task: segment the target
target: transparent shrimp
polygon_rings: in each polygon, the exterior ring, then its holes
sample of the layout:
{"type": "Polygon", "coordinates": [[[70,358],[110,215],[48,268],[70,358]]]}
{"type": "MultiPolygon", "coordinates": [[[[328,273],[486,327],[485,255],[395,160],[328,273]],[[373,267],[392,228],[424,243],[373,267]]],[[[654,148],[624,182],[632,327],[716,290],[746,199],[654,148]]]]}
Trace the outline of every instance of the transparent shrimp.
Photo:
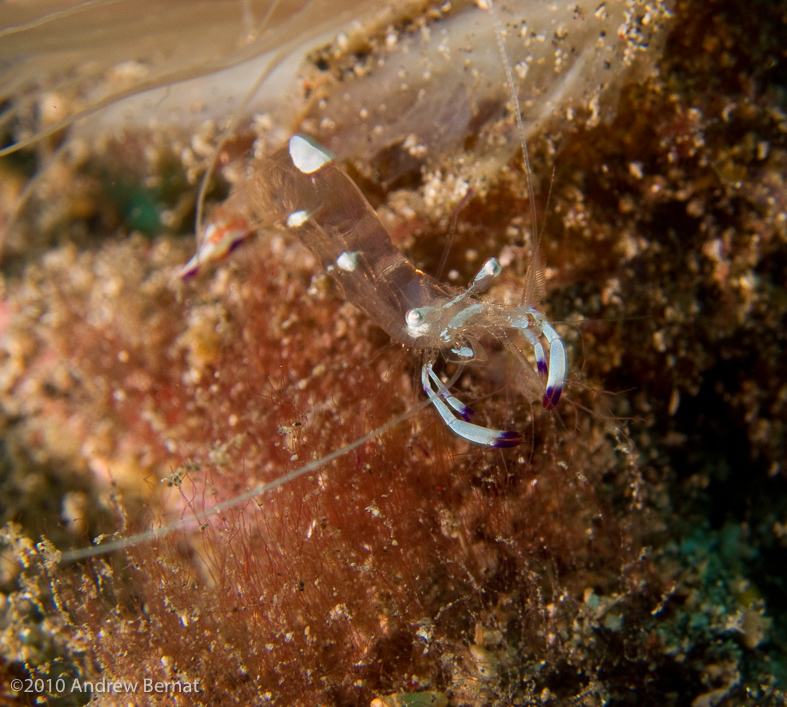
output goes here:
{"type": "MultiPolygon", "coordinates": [[[[294,231],[316,255],[325,269],[343,286],[349,300],[366,312],[370,319],[385,329],[394,341],[426,352],[420,380],[428,398],[366,435],[354,430],[349,437],[355,441],[327,455],[322,447],[318,458],[265,483],[258,482],[256,475],[247,485],[247,476],[231,470],[243,483],[228,502],[219,494],[215,505],[203,510],[198,502],[180,520],[140,535],[61,554],[61,561],[73,561],[160,538],[178,529],[193,529],[212,516],[218,522],[223,510],[265,495],[266,501],[276,495],[269,492],[305,474],[311,474],[339,457],[368,444],[374,437],[385,434],[404,419],[432,404],[452,431],[472,443],[495,447],[512,446],[522,438],[517,432],[489,429],[474,423],[471,412],[440,379],[435,370],[437,357],[442,354],[459,361],[469,361],[479,357],[482,337],[493,337],[512,353],[530,382],[541,386],[544,407],[554,407],[559,401],[566,373],[566,353],[560,338],[538,307],[540,260],[536,250],[528,276],[522,306],[506,306],[487,301],[480,297],[501,270],[495,259],[487,261],[466,290],[450,287],[420,271],[397,250],[371,207],[356,186],[329,152],[301,136],[295,136],[267,162],[238,195],[217,211],[208,224],[205,242],[181,274],[185,278],[194,277],[203,265],[228,255],[253,232],[273,227],[294,231]],[[522,335],[533,348],[536,364],[534,369],[514,342],[522,335]]],[[[247,603],[248,613],[237,615],[248,621],[252,641],[261,635],[266,642],[281,644],[275,650],[287,649],[291,644],[284,637],[303,625],[296,622],[270,637],[259,629],[258,616],[266,612],[273,616],[276,608],[266,587],[257,590],[258,604],[247,603]]],[[[386,629],[383,612],[373,612],[380,615],[380,629],[362,638],[365,644],[374,647],[395,630],[396,613],[392,612],[391,629],[386,629]]],[[[376,577],[377,565],[389,557],[369,541],[368,565],[358,564],[370,577],[376,577]]],[[[343,495],[336,505],[352,504],[358,512],[376,518],[377,508],[343,495]]],[[[278,518],[266,508],[250,506],[248,516],[259,516],[261,523],[276,523],[278,518]]],[[[438,493],[424,493],[425,503],[434,507],[435,516],[448,506],[438,493]]],[[[464,534],[454,533],[447,520],[443,533],[449,543],[465,546],[464,534]]],[[[495,541],[499,547],[520,541],[502,528],[495,541]]],[[[326,595],[336,596],[327,571],[317,577],[316,582],[322,581],[326,595]]],[[[428,527],[417,515],[418,509],[408,508],[408,513],[388,514],[391,518],[417,518],[422,527],[428,527]]],[[[235,595],[218,596],[215,614],[220,615],[235,595]]],[[[273,534],[263,536],[264,552],[278,552],[273,534]]],[[[287,526],[288,516],[283,515],[285,534],[301,539],[300,527],[287,526]]],[[[417,545],[414,537],[388,531],[387,525],[383,536],[392,539],[396,536],[417,545]]],[[[276,602],[297,604],[297,595],[291,600],[282,591],[274,598],[276,602]]],[[[326,496],[321,478],[314,481],[314,496],[326,496]]],[[[369,656],[361,655],[346,664],[355,666],[370,662],[369,656]]],[[[453,476],[458,464],[448,453],[433,454],[434,458],[450,458],[453,476]]],[[[402,595],[417,597],[410,583],[402,583],[402,595]]],[[[344,621],[341,611],[343,596],[340,592],[335,599],[339,621],[344,621]]],[[[282,504],[297,505],[299,498],[283,493],[282,504]]],[[[251,567],[262,566],[260,559],[250,554],[245,560],[251,567]]],[[[437,613],[424,611],[422,616],[439,618],[444,614],[441,607],[437,613]]],[[[382,575],[378,596],[383,594],[388,575],[382,575]]],[[[365,476],[355,473],[359,485],[370,485],[365,476]]],[[[414,570],[416,584],[428,575],[414,570]]],[[[218,654],[224,644],[214,643],[210,649],[218,654]]],[[[300,675],[294,667],[290,667],[294,683],[300,675]]],[[[259,672],[251,679],[261,683],[263,673],[259,672]]],[[[321,535],[319,527],[313,536],[310,528],[307,539],[321,535]]],[[[218,418],[223,411],[218,409],[209,411],[218,418]]],[[[202,627],[191,620],[191,631],[202,627]]],[[[199,537],[195,532],[189,539],[199,543],[199,537]]],[[[388,585],[394,588],[401,580],[397,578],[388,585]]],[[[267,479],[278,463],[273,460],[267,479]]],[[[284,665],[278,652],[269,651],[284,665]]],[[[538,244],[537,231],[533,230],[534,244],[538,244]]],[[[271,673],[267,679],[275,683],[275,673],[271,673]]],[[[382,607],[382,602],[375,602],[370,608],[382,607]]],[[[445,565],[444,555],[434,554],[445,565]]],[[[464,597],[455,602],[462,609],[464,597]]],[[[263,586],[269,579],[260,574],[263,586]]],[[[228,529],[234,522],[231,518],[226,521],[228,529]]],[[[467,586],[457,582],[460,592],[467,586]]],[[[353,594],[361,595],[361,590],[353,588],[353,594]]],[[[405,488],[402,495],[407,496],[411,488],[405,488]]],[[[511,517],[523,518],[511,510],[511,517]]],[[[308,618],[310,612],[298,609],[308,618]]],[[[329,449],[336,449],[331,438],[329,449]]],[[[310,577],[302,574],[308,585],[310,577]]],[[[377,500],[387,513],[383,501],[377,500]]],[[[310,665],[299,656],[297,660],[310,665]]],[[[349,360],[350,365],[361,362],[349,360]]]]}
{"type": "MultiPolygon", "coordinates": [[[[248,223],[255,221],[263,228],[277,226],[292,229],[343,289],[348,298],[399,343],[428,352],[421,373],[421,385],[445,424],[457,435],[476,444],[494,447],[511,447],[522,443],[520,432],[487,428],[470,422],[474,412],[451,394],[435,372],[436,352],[442,351],[464,363],[479,359],[480,338],[489,334],[501,342],[519,361],[528,378],[529,364],[508,333],[523,335],[534,350],[538,374],[546,380],[542,406],[549,410],[556,406],[562,394],[567,371],[566,351],[558,333],[534,303],[537,292],[543,289],[539,231],[535,211],[531,209],[534,246],[521,306],[514,308],[477,299],[502,269],[496,258],[488,259],[465,291],[450,288],[413,266],[395,246],[373,209],[351,178],[338,166],[333,155],[308,137],[294,134],[286,146],[268,158],[254,176],[242,198],[249,199],[245,218],[232,214],[232,208],[220,210],[207,227],[202,245],[180,273],[183,280],[194,276],[203,264],[226,256],[253,232],[248,223]],[[548,343],[549,356],[545,351],[542,339],[548,343]]],[[[505,72],[521,143],[530,204],[534,204],[534,188],[524,125],[511,67],[492,0],[478,0],[479,7],[489,11],[505,72]]]]}
{"type": "Polygon", "coordinates": [[[486,428],[469,421],[474,413],[450,392],[434,371],[437,352],[445,352],[453,359],[465,362],[480,359],[480,339],[488,334],[500,340],[526,367],[530,366],[509,335],[523,335],[535,352],[538,373],[547,380],[542,405],[549,410],[558,403],[566,378],[566,352],[559,335],[535,306],[509,307],[477,298],[502,270],[495,257],[488,260],[465,291],[447,286],[413,266],[395,246],[370,204],[330,153],[303,135],[294,135],[286,145],[267,159],[246,187],[244,197],[250,205],[246,218],[228,216],[226,208],[209,224],[204,245],[180,273],[185,278],[195,275],[201,265],[229,253],[252,229],[239,225],[253,222],[263,229],[279,226],[294,231],[332,277],[341,285],[347,297],[388,333],[394,341],[428,352],[421,373],[421,385],[442,419],[454,433],[475,444],[497,447],[512,447],[523,441],[519,432],[486,428]],[[548,357],[541,339],[546,340],[550,352],[548,357]]]}

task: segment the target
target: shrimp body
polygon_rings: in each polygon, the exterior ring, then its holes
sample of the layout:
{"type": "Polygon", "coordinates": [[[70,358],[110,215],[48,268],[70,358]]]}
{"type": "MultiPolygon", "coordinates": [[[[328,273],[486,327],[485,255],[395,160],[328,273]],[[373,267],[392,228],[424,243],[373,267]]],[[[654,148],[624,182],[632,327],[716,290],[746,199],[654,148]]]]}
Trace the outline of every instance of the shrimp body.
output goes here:
{"type": "Polygon", "coordinates": [[[413,308],[437,301],[448,301],[455,295],[454,291],[416,268],[396,247],[371,206],[352,179],[339,166],[331,154],[302,135],[294,135],[286,146],[266,160],[259,174],[255,176],[249,196],[257,218],[292,230],[315,255],[324,269],[341,285],[348,300],[360,308],[396,341],[415,348],[429,348],[431,344],[407,327],[406,314],[413,308]]]}
{"type": "MultiPolygon", "coordinates": [[[[428,352],[421,374],[422,387],[442,418],[453,432],[474,443],[494,447],[512,447],[523,441],[519,432],[486,428],[470,422],[473,412],[450,393],[433,369],[438,351],[456,360],[468,362],[479,358],[480,337],[490,334],[499,340],[531,371],[530,365],[511,339],[513,335],[522,335],[533,346],[539,375],[547,381],[542,405],[549,410],[557,404],[565,381],[566,355],[562,340],[541,311],[532,306],[512,307],[484,301],[477,297],[502,270],[495,257],[487,261],[466,290],[450,287],[416,268],[396,247],[362,192],[329,152],[305,136],[293,135],[287,145],[270,156],[246,186],[242,201],[246,216],[226,216],[233,211],[232,199],[211,221],[212,232],[237,233],[237,223],[254,223],[256,228],[278,227],[293,230],[344,290],[346,298],[362,310],[397,342],[428,352]],[[549,357],[545,351],[542,339],[549,345],[549,357]]],[[[194,275],[200,265],[214,259],[215,244],[206,243],[182,271],[182,277],[194,275]]],[[[253,230],[246,227],[244,237],[253,230]]]]}

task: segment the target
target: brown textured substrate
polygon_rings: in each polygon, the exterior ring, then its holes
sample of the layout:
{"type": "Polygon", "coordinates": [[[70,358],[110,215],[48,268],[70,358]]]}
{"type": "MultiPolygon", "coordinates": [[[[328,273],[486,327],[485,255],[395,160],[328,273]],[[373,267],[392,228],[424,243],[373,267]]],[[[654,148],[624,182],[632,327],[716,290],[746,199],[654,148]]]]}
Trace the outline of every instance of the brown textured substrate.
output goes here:
{"type": "MultiPolygon", "coordinates": [[[[279,236],[241,251],[229,265],[194,285],[173,284],[172,275],[190,254],[186,238],[133,236],[102,242],[101,234],[123,229],[127,213],[101,182],[102,156],[63,169],[76,188],[26,222],[30,230],[65,222],[71,243],[9,262],[3,302],[4,518],[22,525],[5,533],[2,675],[134,680],[199,681],[201,693],[170,695],[102,694],[101,703],[260,704],[468,704],[783,704],[787,514],[784,464],[787,243],[785,58],[781,44],[787,18],[785,3],[730,3],[680,3],[656,81],[626,88],[615,121],[544,139],[533,146],[537,174],[556,171],[543,242],[548,269],[546,309],[570,346],[572,381],[556,413],[533,412],[506,383],[499,351],[460,381],[461,395],[496,425],[516,425],[529,435],[522,449],[490,452],[469,447],[445,430],[430,408],[314,474],[189,530],[81,565],[59,566],[31,548],[41,532],[61,550],[120,527],[123,536],[228,497],[338,449],[417,403],[419,357],[401,350],[343,299],[300,246],[279,236]]],[[[521,172],[516,161],[497,183],[463,210],[448,266],[467,282],[486,255],[513,254],[507,282],[492,295],[517,290],[516,258],[527,224],[521,172]]],[[[393,234],[424,269],[439,261],[445,228],[415,215],[393,234]]],[[[57,694],[58,704],[83,704],[86,693],[57,694]]],[[[543,178],[536,201],[546,204],[550,180],[543,178]]],[[[187,193],[173,166],[172,191],[187,193]]]]}

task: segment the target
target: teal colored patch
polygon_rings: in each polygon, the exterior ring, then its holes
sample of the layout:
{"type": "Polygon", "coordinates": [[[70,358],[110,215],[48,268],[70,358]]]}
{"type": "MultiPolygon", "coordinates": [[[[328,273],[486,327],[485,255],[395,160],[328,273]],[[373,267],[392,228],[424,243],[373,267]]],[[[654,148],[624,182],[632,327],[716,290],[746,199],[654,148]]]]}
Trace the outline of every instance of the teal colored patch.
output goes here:
{"type": "Polygon", "coordinates": [[[125,180],[110,180],[106,189],[108,196],[120,213],[122,219],[128,230],[136,231],[151,237],[161,232],[160,214],[162,209],[162,200],[160,190],[153,188],[145,188],[136,183],[125,180]]]}
{"type": "Polygon", "coordinates": [[[137,187],[131,190],[124,211],[124,217],[131,229],[141,232],[146,235],[151,236],[159,232],[161,227],[160,218],[161,207],[158,200],[159,196],[157,191],[137,187]]]}

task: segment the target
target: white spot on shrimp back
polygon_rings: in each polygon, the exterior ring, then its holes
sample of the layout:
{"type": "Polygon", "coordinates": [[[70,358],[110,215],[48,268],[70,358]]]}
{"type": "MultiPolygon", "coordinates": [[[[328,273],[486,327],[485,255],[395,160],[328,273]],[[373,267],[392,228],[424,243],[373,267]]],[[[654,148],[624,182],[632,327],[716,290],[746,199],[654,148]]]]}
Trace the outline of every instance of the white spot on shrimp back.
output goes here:
{"type": "Polygon", "coordinates": [[[467,346],[463,346],[459,347],[452,348],[452,352],[465,359],[472,359],[474,356],[474,352],[472,348],[467,346]]]}
{"type": "Polygon", "coordinates": [[[335,158],[332,154],[308,138],[301,135],[294,135],[290,138],[289,145],[289,152],[293,163],[303,174],[312,174],[335,158]]]}
{"type": "Polygon", "coordinates": [[[348,272],[353,272],[356,268],[358,264],[359,252],[357,251],[350,252],[344,251],[336,260],[336,265],[342,270],[348,272]]]}
{"type": "Polygon", "coordinates": [[[304,210],[299,210],[291,213],[288,217],[286,223],[288,227],[293,228],[299,227],[303,225],[308,220],[309,216],[308,212],[304,210]]]}

